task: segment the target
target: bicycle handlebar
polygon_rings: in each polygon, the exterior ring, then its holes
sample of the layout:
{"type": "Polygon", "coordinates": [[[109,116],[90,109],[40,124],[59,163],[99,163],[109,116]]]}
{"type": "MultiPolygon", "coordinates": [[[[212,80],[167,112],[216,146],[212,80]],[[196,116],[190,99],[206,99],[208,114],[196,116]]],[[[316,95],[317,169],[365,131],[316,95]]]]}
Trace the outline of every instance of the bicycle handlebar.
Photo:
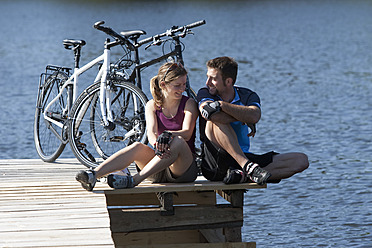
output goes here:
{"type": "Polygon", "coordinates": [[[184,26],[188,29],[194,28],[205,24],[206,24],[206,21],[204,20],[200,20],[202,21],[198,21],[191,24],[184,26]]]}
{"type": "Polygon", "coordinates": [[[111,36],[116,38],[121,42],[129,46],[129,47],[133,49],[134,47],[132,43],[125,37],[122,36],[115,32],[112,28],[108,27],[101,26],[106,22],[102,21],[98,21],[92,26],[96,29],[102,31],[111,36]]]}
{"type": "Polygon", "coordinates": [[[165,36],[170,36],[170,37],[174,36],[175,33],[183,31],[184,32],[188,30],[205,24],[206,22],[205,20],[201,20],[181,27],[173,27],[165,32],[160,34],[155,35],[151,37],[144,39],[138,42],[138,46],[140,46],[146,43],[148,43],[155,40],[165,36]]]}
{"type": "Polygon", "coordinates": [[[174,37],[177,32],[181,32],[183,33],[177,35],[177,37],[185,37],[187,33],[186,32],[193,28],[200,26],[205,24],[207,22],[205,20],[201,20],[181,27],[175,26],[163,33],[155,35],[140,41],[136,44],[134,44],[128,40],[129,39],[117,33],[111,28],[102,26],[102,25],[106,23],[104,21],[100,21],[96,22],[93,26],[94,28],[103,32],[115,38],[122,43],[125,44],[132,50],[136,47],[138,47],[146,43],[153,42],[155,45],[155,42],[162,42],[160,38],[165,36],[174,37]]]}

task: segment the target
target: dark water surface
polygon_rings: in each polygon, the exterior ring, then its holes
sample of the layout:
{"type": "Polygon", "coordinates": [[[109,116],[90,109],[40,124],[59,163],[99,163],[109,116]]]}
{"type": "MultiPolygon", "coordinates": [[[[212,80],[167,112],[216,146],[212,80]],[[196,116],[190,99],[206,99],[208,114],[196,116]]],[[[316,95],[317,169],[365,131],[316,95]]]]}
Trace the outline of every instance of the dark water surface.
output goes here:
{"type": "MultiPolygon", "coordinates": [[[[91,28],[94,22],[102,20],[117,30],[144,29],[149,34],[161,32],[173,25],[184,25],[204,18],[208,24],[195,30],[195,35],[183,40],[186,45],[185,57],[193,88],[200,88],[205,82],[205,62],[210,58],[222,55],[234,56],[239,63],[238,84],[255,90],[261,96],[263,116],[258,126],[258,132],[252,143],[252,152],[261,153],[271,150],[282,152],[298,151],[308,154],[311,164],[308,170],[276,185],[269,185],[267,190],[251,190],[246,194],[245,221],[243,229],[243,240],[257,242],[258,247],[372,247],[372,109],[372,1],[294,1],[262,1],[0,1],[0,95],[0,159],[23,158],[38,158],[34,148],[32,131],[38,80],[46,64],[72,66],[72,53],[62,48],[62,40],[66,38],[86,39],[87,44],[83,49],[82,64],[101,54],[105,35],[91,28]]],[[[157,69],[153,68],[144,72],[144,85],[157,69]]],[[[93,76],[87,74],[81,85],[81,89],[90,84],[93,76]]],[[[157,47],[145,53],[145,58],[155,54],[157,47]]],[[[68,146],[63,157],[72,157],[68,146]]]]}

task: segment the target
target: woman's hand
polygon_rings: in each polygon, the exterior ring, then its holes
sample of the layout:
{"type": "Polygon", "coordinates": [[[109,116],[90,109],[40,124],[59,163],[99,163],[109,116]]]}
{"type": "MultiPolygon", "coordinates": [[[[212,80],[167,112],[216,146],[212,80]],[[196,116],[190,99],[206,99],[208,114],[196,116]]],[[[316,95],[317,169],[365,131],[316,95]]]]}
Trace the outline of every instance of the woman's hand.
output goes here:
{"type": "Polygon", "coordinates": [[[159,135],[154,146],[155,148],[155,154],[161,158],[169,158],[171,153],[170,152],[170,144],[172,140],[172,133],[168,131],[164,131],[163,133],[159,135]]]}
{"type": "Polygon", "coordinates": [[[159,158],[163,159],[166,159],[170,157],[171,156],[171,152],[170,147],[168,144],[164,149],[163,152],[161,152],[157,149],[156,148],[155,153],[159,158]]]}

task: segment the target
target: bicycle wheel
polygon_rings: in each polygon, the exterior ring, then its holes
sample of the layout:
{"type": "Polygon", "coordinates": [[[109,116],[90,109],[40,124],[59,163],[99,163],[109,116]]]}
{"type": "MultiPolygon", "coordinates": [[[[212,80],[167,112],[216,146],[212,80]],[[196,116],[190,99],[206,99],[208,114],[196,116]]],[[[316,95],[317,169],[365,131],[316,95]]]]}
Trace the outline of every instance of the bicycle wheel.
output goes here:
{"type": "MultiPolygon", "coordinates": [[[[46,78],[46,79],[39,89],[38,98],[35,114],[34,127],[34,140],[36,149],[39,156],[44,162],[53,162],[58,158],[63,151],[68,137],[63,133],[63,129],[51,122],[44,119],[44,114],[46,106],[60,93],[60,88],[69,77],[64,72],[58,71],[46,78]]],[[[67,90],[64,90],[61,96],[49,109],[47,115],[55,120],[65,124],[67,119],[65,113],[67,102],[67,90]]]]}
{"type": "Polygon", "coordinates": [[[145,106],[148,100],[145,94],[137,87],[130,82],[122,81],[113,81],[111,87],[111,108],[113,115],[113,125],[109,127],[104,127],[99,101],[100,87],[100,83],[96,83],[85,90],[77,100],[72,109],[71,114],[71,120],[69,123],[69,141],[73,152],[81,163],[90,168],[99,165],[102,161],[118,151],[136,141],[143,143],[147,143],[145,116],[145,106]]]}

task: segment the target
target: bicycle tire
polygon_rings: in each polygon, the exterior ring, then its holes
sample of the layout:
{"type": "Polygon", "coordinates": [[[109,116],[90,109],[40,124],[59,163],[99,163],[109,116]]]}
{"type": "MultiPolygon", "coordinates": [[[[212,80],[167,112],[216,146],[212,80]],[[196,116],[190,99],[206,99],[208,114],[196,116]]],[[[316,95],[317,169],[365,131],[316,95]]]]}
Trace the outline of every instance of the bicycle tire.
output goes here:
{"type": "Polygon", "coordinates": [[[70,117],[71,117],[68,130],[71,149],[78,160],[84,165],[89,168],[97,167],[101,162],[118,151],[136,141],[143,143],[147,143],[145,116],[145,106],[148,100],[143,91],[130,82],[122,80],[111,81],[111,91],[113,95],[111,105],[114,116],[114,127],[111,131],[103,125],[99,101],[100,87],[100,83],[93,84],[85,90],[78,98],[72,108],[70,117]],[[125,135],[134,130],[134,127],[137,127],[134,133],[125,140],[125,135]]]}
{"type": "MultiPolygon", "coordinates": [[[[59,71],[54,73],[48,77],[46,79],[39,89],[37,106],[36,107],[34,123],[34,142],[38,156],[45,162],[54,162],[62,153],[66,145],[62,140],[65,135],[62,129],[51,122],[44,119],[45,107],[59,94],[61,86],[69,77],[63,72],[59,71]],[[55,130],[56,133],[59,133],[60,137],[55,136],[57,135],[51,130],[55,130]]],[[[49,116],[55,116],[52,118],[58,118],[62,123],[68,119],[64,117],[64,109],[66,109],[67,101],[67,92],[65,89],[60,98],[53,104],[49,110],[49,116]]],[[[67,142],[67,135],[65,139],[67,142]]]]}

